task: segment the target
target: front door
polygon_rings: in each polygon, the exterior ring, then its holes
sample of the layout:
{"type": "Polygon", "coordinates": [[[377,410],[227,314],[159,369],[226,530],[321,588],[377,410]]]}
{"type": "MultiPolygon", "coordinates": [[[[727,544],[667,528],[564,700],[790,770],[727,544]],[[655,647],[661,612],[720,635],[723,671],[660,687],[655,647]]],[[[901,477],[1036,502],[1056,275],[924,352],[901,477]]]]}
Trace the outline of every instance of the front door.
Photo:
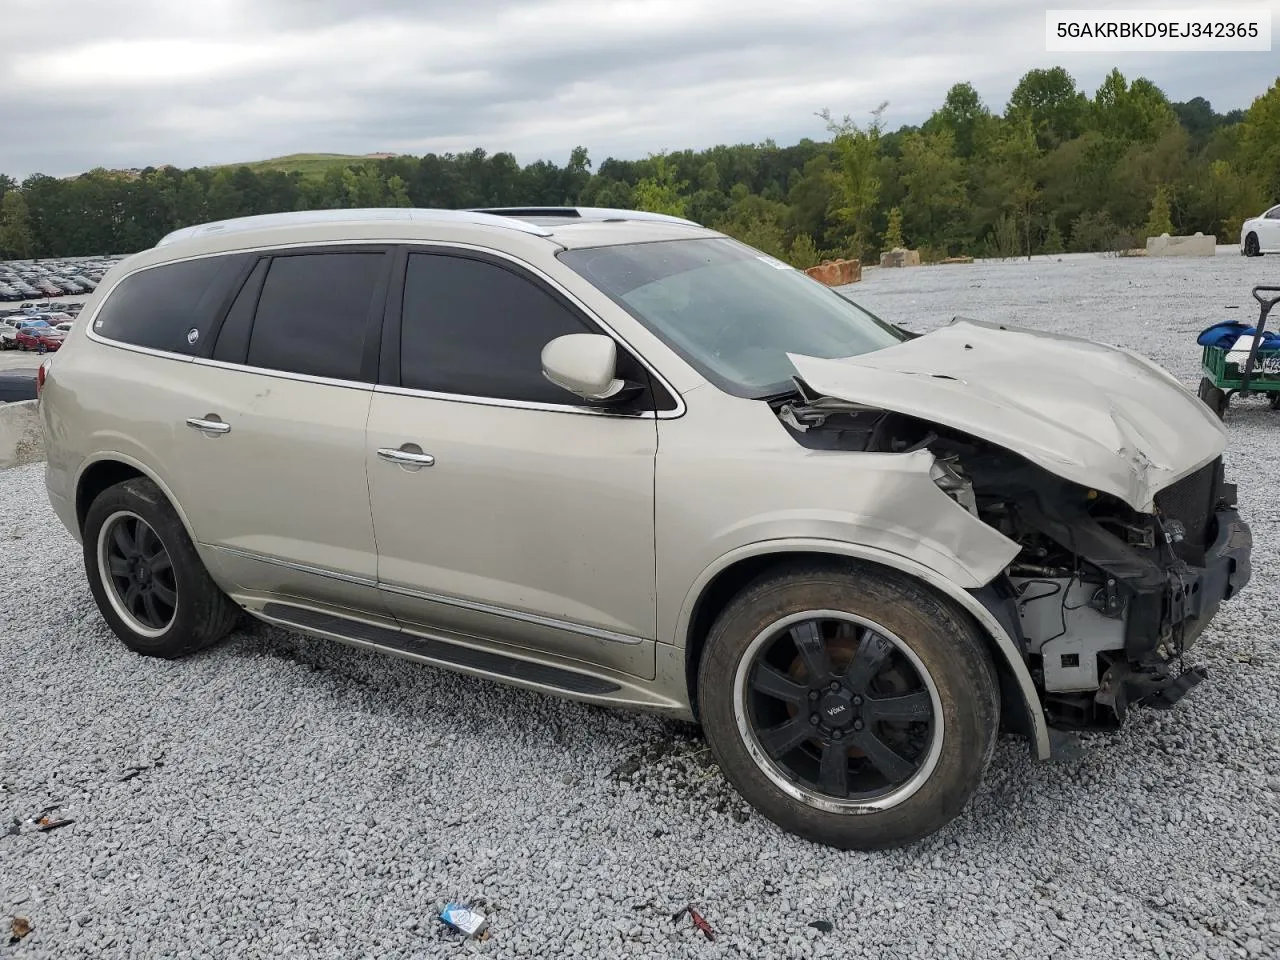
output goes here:
{"type": "Polygon", "coordinates": [[[577,398],[548,382],[541,374],[540,349],[557,335],[592,331],[586,319],[540,279],[495,259],[439,253],[411,253],[406,260],[402,315],[392,319],[383,338],[384,372],[390,357],[394,384],[375,391],[369,417],[366,456],[372,512],[378,548],[378,579],[388,604],[406,627],[444,631],[492,644],[563,656],[644,678],[654,676],[655,580],[653,499],[656,420],[639,412],[613,413],[583,407],[577,398]]]}

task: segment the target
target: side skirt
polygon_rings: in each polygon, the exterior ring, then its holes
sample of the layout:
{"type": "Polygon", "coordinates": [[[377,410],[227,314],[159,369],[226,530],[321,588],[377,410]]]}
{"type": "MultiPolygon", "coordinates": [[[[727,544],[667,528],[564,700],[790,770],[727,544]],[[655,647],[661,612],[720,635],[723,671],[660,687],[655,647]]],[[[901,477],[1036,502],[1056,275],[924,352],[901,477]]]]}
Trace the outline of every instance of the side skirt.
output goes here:
{"type": "Polygon", "coordinates": [[[659,696],[622,678],[612,678],[513,655],[455,640],[418,634],[304,606],[271,600],[263,604],[241,601],[247,612],[267,622],[289,629],[426,664],[570,699],[644,710],[675,716],[685,715],[688,708],[659,696]]]}

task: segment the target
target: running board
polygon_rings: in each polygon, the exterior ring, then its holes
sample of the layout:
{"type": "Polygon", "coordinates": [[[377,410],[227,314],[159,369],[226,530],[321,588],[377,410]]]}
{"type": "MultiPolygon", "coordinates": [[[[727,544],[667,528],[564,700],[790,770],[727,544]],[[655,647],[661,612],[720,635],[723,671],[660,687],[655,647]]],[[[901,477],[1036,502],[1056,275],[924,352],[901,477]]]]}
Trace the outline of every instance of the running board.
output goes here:
{"type": "Polygon", "coordinates": [[[603,696],[618,692],[621,688],[618,684],[586,674],[524,660],[498,653],[407,633],[357,620],[281,603],[269,602],[260,610],[263,616],[279,623],[352,641],[449,665],[584,695],[603,696]]]}

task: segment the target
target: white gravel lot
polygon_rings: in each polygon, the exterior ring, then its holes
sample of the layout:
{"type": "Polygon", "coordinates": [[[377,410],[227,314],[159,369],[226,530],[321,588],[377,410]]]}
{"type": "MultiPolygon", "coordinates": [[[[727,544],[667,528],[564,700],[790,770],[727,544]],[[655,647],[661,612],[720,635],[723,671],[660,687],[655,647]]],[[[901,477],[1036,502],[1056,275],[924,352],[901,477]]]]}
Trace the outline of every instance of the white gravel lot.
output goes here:
{"type": "MultiPolygon", "coordinates": [[[[1035,765],[1021,741],[1004,741],[975,803],[946,830],[910,849],[873,854],[841,853],[791,838],[742,807],[688,727],[549,699],[251,624],[217,648],[175,664],[133,656],[108,633],[87,592],[77,547],[48,510],[39,465],[0,474],[0,567],[7,582],[0,631],[0,957],[426,957],[459,955],[632,957],[1280,957],[1280,675],[1275,646],[1280,416],[1256,401],[1231,411],[1229,465],[1255,533],[1254,583],[1226,609],[1193,653],[1211,677],[1171,713],[1138,712],[1120,735],[1087,737],[1080,760],[1035,765]],[[487,902],[492,938],[465,944],[434,919],[446,899],[487,902]],[[713,943],[670,915],[692,900],[717,932],[713,943]],[[42,834],[23,823],[51,806],[73,824],[42,834]],[[11,918],[29,920],[31,934],[7,946],[11,918]]],[[[1248,286],[1280,277],[1280,257],[1249,261],[1225,254],[1209,262],[1094,258],[872,272],[849,292],[885,317],[923,331],[957,313],[1135,344],[1188,380],[1197,376],[1196,332],[1215,319],[1256,317],[1248,286]]]]}

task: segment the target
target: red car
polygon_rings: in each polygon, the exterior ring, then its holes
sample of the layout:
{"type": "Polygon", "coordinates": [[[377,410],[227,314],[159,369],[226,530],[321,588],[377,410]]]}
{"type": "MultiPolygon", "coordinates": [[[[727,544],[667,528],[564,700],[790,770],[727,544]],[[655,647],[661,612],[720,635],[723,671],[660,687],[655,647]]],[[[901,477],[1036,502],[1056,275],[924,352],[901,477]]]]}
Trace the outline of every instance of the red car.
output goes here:
{"type": "Polygon", "coordinates": [[[21,327],[16,333],[15,340],[19,349],[24,351],[33,350],[40,352],[53,352],[59,349],[65,337],[64,333],[48,325],[32,326],[21,327]]]}

